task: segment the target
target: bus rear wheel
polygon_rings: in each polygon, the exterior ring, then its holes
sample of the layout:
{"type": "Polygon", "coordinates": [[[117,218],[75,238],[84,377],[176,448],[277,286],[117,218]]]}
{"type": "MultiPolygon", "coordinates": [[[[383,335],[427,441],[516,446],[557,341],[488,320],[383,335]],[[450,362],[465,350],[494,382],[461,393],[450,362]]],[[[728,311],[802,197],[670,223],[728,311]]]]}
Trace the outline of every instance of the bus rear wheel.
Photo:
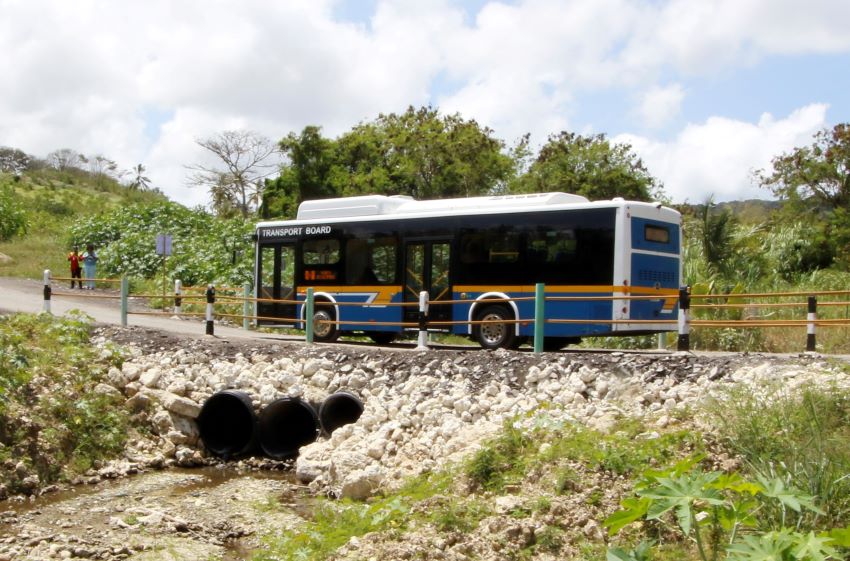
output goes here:
{"type": "Polygon", "coordinates": [[[340,334],[334,323],[335,319],[333,311],[329,308],[321,308],[314,311],[313,318],[313,332],[314,340],[318,342],[332,342],[337,340],[340,334]]]}
{"type": "Polygon", "coordinates": [[[513,348],[516,341],[515,330],[512,323],[496,323],[500,322],[509,322],[513,320],[513,315],[502,305],[490,305],[485,307],[476,316],[476,320],[489,322],[473,326],[473,337],[484,349],[513,348]]]}

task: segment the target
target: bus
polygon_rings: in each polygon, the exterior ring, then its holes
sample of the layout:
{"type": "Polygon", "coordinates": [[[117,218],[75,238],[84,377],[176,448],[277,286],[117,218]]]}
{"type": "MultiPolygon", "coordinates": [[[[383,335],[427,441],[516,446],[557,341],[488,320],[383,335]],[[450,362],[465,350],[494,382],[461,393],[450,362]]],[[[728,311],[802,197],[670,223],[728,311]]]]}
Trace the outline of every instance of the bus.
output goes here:
{"type": "Polygon", "coordinates": [[[422,291],[428,292],[428,329],[469,337],[486,349],[515,348],[533,336],[535,284],[545,284],[544,349],[556,350],[587,337],[645,334],[677,330],[676,304],[681,277],[681,214],[660,204],[617,199],[592,202],[580,195],[553,193],[477,197],[420,201],[407,196],[374,195],[306,201],[300,204],[296,220],[260,222],[256,228],[256,313],[259,325],[305,328],[306,290],[314,291],[314,341],[331,342],[343,334],[362,332],[379,344],[388,343],[416,326],[419,319],[418,302],[422,291]]]}

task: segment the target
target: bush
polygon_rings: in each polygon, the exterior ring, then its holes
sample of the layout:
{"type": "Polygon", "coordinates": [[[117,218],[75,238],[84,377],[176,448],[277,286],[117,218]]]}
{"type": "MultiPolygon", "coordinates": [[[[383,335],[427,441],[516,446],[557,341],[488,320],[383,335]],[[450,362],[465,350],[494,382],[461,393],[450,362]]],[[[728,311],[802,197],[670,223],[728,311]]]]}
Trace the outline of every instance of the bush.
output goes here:
{"type": "Polygon", "coordinates": [[[14,192],[11,188],[5,186],[0,188],[0,241],[5,241],[10,239],[15,236],[24,234],[27,230],[27,225],[26,214],[23,208],[16,199],[14,192]]]}

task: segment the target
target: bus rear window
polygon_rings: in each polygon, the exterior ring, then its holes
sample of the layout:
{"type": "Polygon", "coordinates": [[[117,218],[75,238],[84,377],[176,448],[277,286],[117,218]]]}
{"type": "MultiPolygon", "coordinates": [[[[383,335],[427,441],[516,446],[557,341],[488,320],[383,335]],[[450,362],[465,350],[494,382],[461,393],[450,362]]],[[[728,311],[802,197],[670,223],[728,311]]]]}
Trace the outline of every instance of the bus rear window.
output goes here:
{"type": "Polygon", "coordinates": [[[655,225],[646,224],[644,229],[645,239],[647,241],[658,243],[669,243],[670,239],[670,232],[668,228],[655,225]]]}

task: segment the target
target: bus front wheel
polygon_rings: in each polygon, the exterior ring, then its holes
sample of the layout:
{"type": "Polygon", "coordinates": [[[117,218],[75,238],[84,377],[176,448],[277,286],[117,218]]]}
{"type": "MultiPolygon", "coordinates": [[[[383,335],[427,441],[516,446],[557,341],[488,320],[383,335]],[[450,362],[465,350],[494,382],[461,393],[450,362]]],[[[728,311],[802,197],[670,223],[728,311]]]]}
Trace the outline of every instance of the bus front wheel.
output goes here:
{"type": "Polygon", "coordinates": [[[332,342],[338,339],[340,333],[334,323],[335,319],[333,310],[325,308],[316,309],[313,315],[313,332],[314,340],[318,342],[332,342]]]}
{"type": "Polygon", "coordinates": [[[516,340],[515,331],[513,323],[497,323],[501,322],[509,322],[513,321],[513,316],[503,305],[490,305],[485,307],[476,316],[476,320],[488,322],[473,326],[473,337],[483,349],[513,348],[516,340]]]}

